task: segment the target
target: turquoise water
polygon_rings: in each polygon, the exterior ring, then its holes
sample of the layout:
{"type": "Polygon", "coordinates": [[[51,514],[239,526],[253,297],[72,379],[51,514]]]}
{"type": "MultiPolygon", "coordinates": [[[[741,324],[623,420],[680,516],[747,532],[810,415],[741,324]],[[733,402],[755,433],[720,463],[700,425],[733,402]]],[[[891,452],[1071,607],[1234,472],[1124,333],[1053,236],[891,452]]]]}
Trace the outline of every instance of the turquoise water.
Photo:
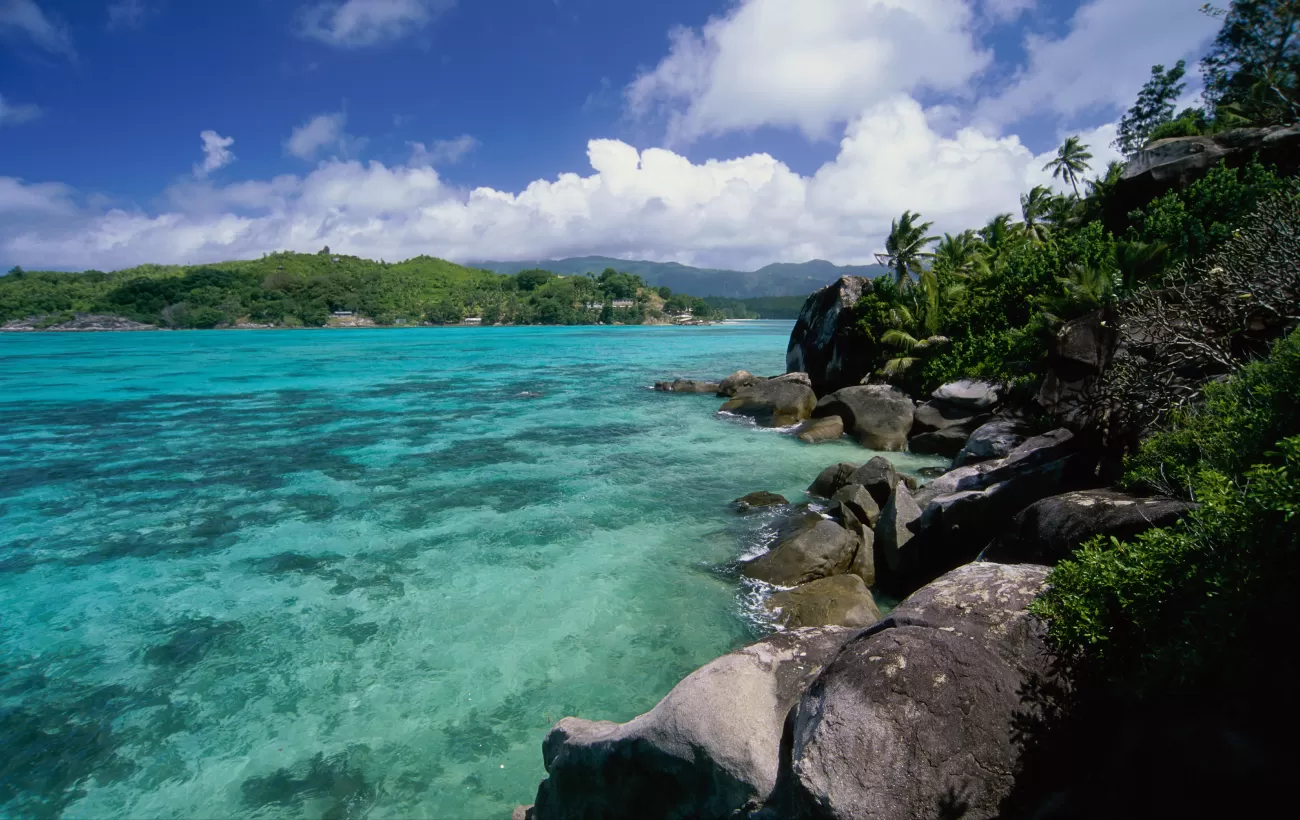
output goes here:
{"type": "Polygon", "coordinates": [[[823,465],[870,455],[850,443],[811,446],[716,415],[717,398],[653,393],[646,386],[664,376],[718,377],[741,367],[765,374],[782,370],[789,323],[749,323],[705,328],[542,328],[2,335],[0,351],[0,815],[114,818],[169,817],[507,817],[515,804],[530,801],[543,772],[539,742],[564,714],[622,721],[650,707],[690,670],[762,633],[729,565],[754,544],[752,526],[726,511],[728,500],[755,489],[782,491],[794,499],[823,465]]]}

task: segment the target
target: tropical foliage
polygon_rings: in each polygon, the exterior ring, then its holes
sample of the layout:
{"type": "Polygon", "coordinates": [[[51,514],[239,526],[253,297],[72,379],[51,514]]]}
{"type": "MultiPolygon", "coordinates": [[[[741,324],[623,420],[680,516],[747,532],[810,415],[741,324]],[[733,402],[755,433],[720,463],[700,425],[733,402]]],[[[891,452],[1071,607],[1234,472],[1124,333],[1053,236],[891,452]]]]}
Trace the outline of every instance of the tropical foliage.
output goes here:
{"type": "Polygon", "coordinates": [[[317,254],[277,253],[254,260],[188,267],[148,265],[110,273],[91,271],[76,273],[14,271],[0,278],[0,322],[43,315],[49,324],[76,312],[111,314],[165,327],[208,328],[247,324],[295,327],[325,325],[334,313],[348,313],[385,325],[441,324],[478,316],[485,323],[530,324],[639,323],[689,311],[699,318],[715,315],[703,300],[650,288],[640,277],[608,269],[598,274],[561,277],[544,270],[530,270],[511,277],[463,267],[425,256],[393,264],[330,253],[327,247],[317,254]],[[631,302],[615,308],[615,300],[631,302]]]}

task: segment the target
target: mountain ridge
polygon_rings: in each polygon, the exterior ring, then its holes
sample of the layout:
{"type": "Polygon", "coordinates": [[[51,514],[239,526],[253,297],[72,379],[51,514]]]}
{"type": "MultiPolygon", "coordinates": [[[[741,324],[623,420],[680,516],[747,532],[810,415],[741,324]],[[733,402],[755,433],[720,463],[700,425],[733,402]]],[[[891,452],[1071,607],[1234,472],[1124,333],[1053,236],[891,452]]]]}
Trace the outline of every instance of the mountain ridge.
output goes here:
{"type": "Polygon", "coordinates": [[[462,263],[467,266],[503,274],[514,274],[524,270],[538,268],[564,275],[599,273],[607,267],[640,276],[653,286],[666,286],[674,290],[707,297],[746,298],[777,296],[805,296],[845,275],[854,275],[874,278],[887,270],[879,265],[837,265],[826,260],[816,259],[801,263],[773,263],[753,271],[693,267],[675,262],[654,262],[646,260],[629,260],[600,256],[584,256],[553,259],[506,261],[485,260],[462,263]]]}

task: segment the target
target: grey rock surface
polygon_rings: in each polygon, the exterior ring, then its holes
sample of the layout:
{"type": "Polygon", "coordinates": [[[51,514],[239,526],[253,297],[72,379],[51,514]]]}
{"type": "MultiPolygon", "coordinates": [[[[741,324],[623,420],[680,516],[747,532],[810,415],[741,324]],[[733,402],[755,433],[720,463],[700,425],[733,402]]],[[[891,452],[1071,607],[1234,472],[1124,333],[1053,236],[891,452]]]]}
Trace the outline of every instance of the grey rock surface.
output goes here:
{"type": "Polygon", "coordinates": [[[915,406],[911,399],[894,387],[886,385],[861,385],[840,389],[817,402],[812,414],[818,418],[835,415],[843,420],[846,431],[867,448],[882,451],[900,451],[905,448],[908,435],[912,428],[915,406]]]}
{"type": "Polygon", "coordinates": [[[752,417],[758,424],[768,427],[788,427],[808,419],[816,405],[816,397],[812,389],[797,382],[763,381],[742,389],[737,394],[722,405],[721,411],[752,417]]]}
{"type": "Polygon", "coordinates": [[[817,580],[772,595],[765,604],[768,609],[778,613],[778,621],[788,628],[839,626],[859,628],[870,626],[881,619],[880,612],[867,586],[858,575],[846,574],[817,580]]]}

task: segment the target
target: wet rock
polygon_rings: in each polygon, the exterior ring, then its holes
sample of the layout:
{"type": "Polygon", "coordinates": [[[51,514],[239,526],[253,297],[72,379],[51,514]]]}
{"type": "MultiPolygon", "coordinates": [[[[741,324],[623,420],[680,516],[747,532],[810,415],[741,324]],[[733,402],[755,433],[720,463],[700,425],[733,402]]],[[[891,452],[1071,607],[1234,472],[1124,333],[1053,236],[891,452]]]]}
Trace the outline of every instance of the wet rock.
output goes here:
{"type": "Polygon", "coordinates": [[[986,560],[1007,563],[1030,563],[1051,565],[1070,556],[1079,546],[1098,535],[1127,540],[1151,528],[1170,526],[1194,509],[1194,505],[1168,497],[1136,497],[1112,490],[1101,489],[1071,492],[1043,499],[1029,506],[1014,517],[1009,528],[990,544],[981,557],[986,560]]]}
{"type": "Polygon", "coordinates": [[[718,397],[733,397],[741,390],[764,380],[745,370],[739,370],[723,379],[718,388],[717,393],[718,397]]]}
{"type": "Polygon", "coordinates": [[[969,438],[970,430],[964,426],[954,426],[935,432],[930,432],[915,436],[909,441],[908,450],[914,454],[940,456],[946,458],[955,458],[962,450],[969,438]]]}
{"type": "Polygon", "coordinates": [[[867,627],[881,619],[880,612],[866,584],[857,575],[846,574],[813,581],[772,595],[765,604],[768,609],[779,613],[779,622],[788,628],[817,627],[822,626],[867,627]]]}
{"type": "Polygon", "coordinates": [[[820,497],[829,498],[842,487],[849,483],[850,478],[858,468],[855,464],[840,463],[824,469],[807,489],[809,493],[820,497]]]}
{"type": "Polygon", "coordinates": [[[915,537],[912,527],[921,517],[922,512],[906,486],[899,483],[882,511],[876,530],[876,552],[882,557],[887,568],[893,573],[908,574],[916,571],[919,561],[906,546],[915,537]]]}
{"type": "Polygon", "coordinates": [[[773,427],[785,427],[794,425],[810,417],[816,403],[816,398],[811,388],[796,382],[784,382],[764,381],[740,390],[735,396],[722,405],[721,410],[751,417],[762,426],[773,427]]]}
{"type": "Polygon", "coordinates": [[[694,394],[716,394],[719,388],[719,384],[715,383],[692,380],[677,379],[671,382],[656,382],[654,387],[655,391],[694,394]]]}
{"type": "Polygon", "coordinates": [[[894,387],[886,385],[861,385],[841,389],[820,400],[812,412],[815,417],[839,416],[843,420],[846,431],[867,448],[885,451],[901,451],[906,445],[907,437],[912,427],[915,409],[912,400],[894,387]]]}
{"type": "Polygon", "coordinates": [[[841,574],[847,571],[851,564],[859,544],[857,537],[840,524],[824,518],[812,527],[783,540],[767,553],[744,564],[740,570],[744,576],[779,586],[791,587],[821,578],[841,574]]]}
{"type": "Polygon", "coordinates": [[[916,818],[957,817],[969,820],[997,817],[1001,801],[1013,788],[1021,751],[1017,735],[1032,708],[1021,699],[1028,683],[1051,674],[1044,627],[1026,611],[1047,575],[1044,567],[973,564],[959,568],[914,594],[885,620],[851,640],[809,687],[791,716],[790,756],[782,764],[783,793],[773,797],[774,816],[829,819],[912,820],[916,818]]]}
{"type": "Polygon", "coordinates": [[[833,504],[841,504],[849,508],[857,520],[863,523],[868,527],[874,529],[881,513],[880,508],[867,488],[859,484],[847,484],[835,492],[830,499],[833,504]]]}
{"type": "Polygon", "coordinates": [[[623,724],[566,717],[553,728],[543,744],[543,760],[549,776],[540,784],[531,816],[534,820],[617,820],[631,818],[726,818],[766,801],[776,784],[783,727],[787,713],[822,667],[856,630],[830,627],[783,632],[711,662],[683,680],[649,712],[623,724]]]}
{"type": "Polygon", "coordinates": [[[911,432],[913,436],[924,433],[941,431],[953,427],[967,427],[973,429],[989,420],[989,414],[951,403],[937,400],[932,400],[916,407],[913,426],[911,432]]]}
{"type": "Polygon", "coordinates": [[[860,467],[852,472],[845,483],[859,484],[865,487],[879,506],[887,504],[899,480],[899,476],[892,462],[882,456],[876,456],[860,467]]]}
{"type": "Polygon", "coordinates": [[[789,501],[782,495],[766,491],[758,491],[734,500],[733,505],[742,513],[749,512],[755,509],[777,506],[789,505],[789,501]]]}
{"type": "Polygon", "coordinates": [[[809,444],[837,440],[844,435],[844,426],[842,421],[837,415],[823,418],[806,420],[795,432],[796,438],[809,444]]]}

